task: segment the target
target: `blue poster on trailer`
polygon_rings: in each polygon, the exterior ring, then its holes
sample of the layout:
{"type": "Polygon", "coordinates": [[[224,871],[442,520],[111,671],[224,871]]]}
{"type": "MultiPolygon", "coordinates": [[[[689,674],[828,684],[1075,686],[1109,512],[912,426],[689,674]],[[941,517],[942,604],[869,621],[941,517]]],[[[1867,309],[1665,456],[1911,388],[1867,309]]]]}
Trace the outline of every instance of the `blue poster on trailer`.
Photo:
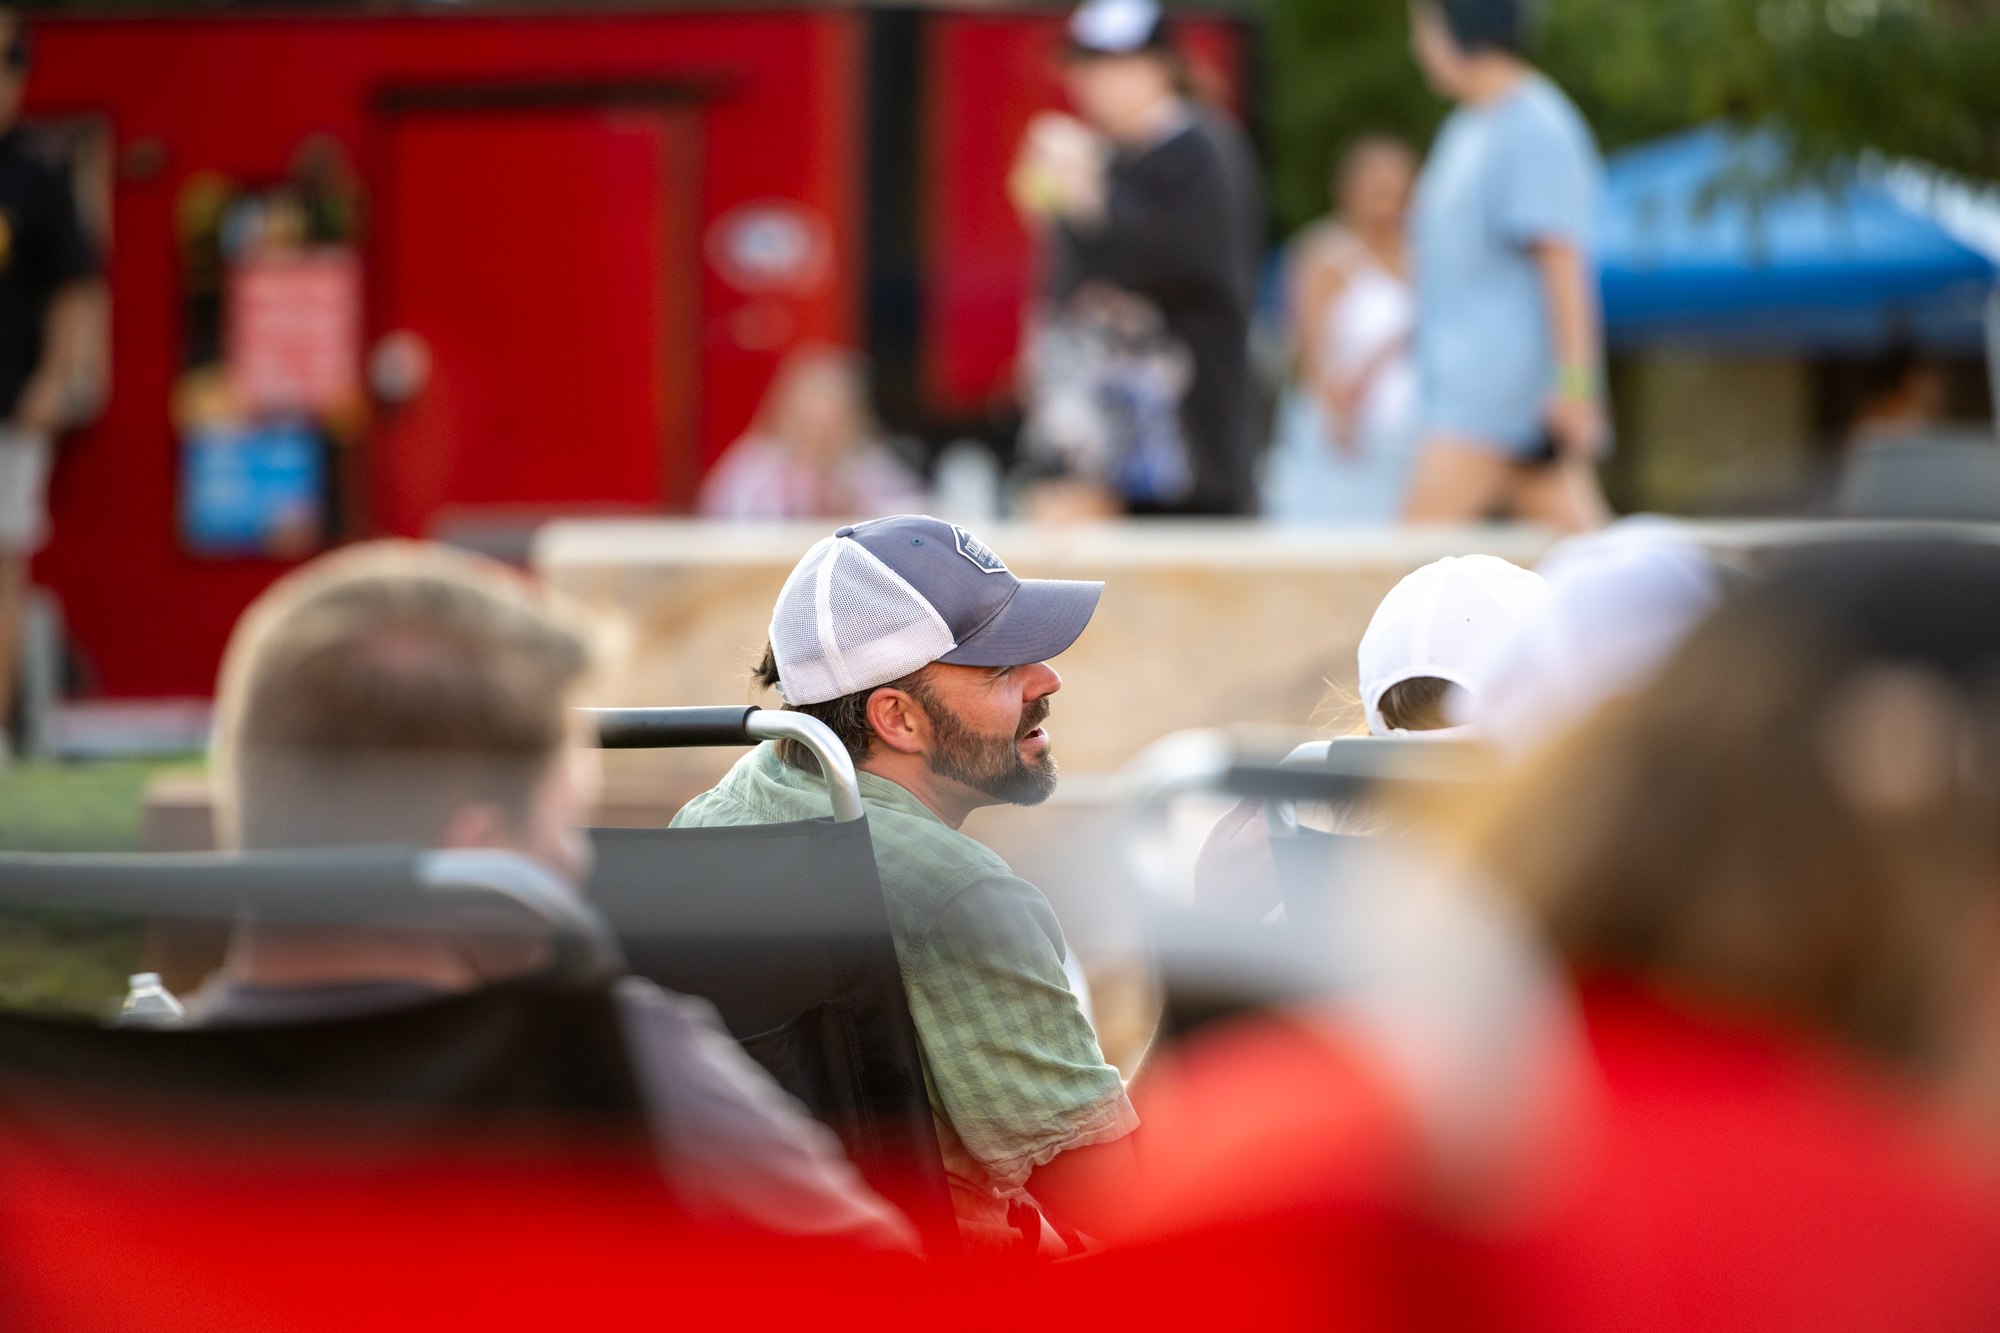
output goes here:
{"type": "Polygon", "coordinates": [[[193,554],[210,557],[296,557],[310,553],[322,544],[326,513],[327,469],[323,438],[306,423],[288,422],[236,429],[201,429],[182,442],[180,524],[183,544],[193,554]]]}

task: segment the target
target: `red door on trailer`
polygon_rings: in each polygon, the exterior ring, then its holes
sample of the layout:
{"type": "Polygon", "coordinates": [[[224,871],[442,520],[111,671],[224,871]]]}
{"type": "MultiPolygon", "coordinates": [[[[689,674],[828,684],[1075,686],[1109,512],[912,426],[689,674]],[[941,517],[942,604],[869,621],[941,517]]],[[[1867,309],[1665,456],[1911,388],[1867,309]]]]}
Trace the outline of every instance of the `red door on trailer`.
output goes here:
{"type": "Polygon", "coordinates": [[[412,399],[383,413],[372,440],[369,493],[375,529],[420,536],[445,512],[468,508],[537,509],[670,506],[684,500],[695,476],[693,354],[698,113],[688,106],[416,106],[405,106],[387,121],[383,216],[377,224],[375,328],[415,333],[429,351],[429,377],[412,399]]]}

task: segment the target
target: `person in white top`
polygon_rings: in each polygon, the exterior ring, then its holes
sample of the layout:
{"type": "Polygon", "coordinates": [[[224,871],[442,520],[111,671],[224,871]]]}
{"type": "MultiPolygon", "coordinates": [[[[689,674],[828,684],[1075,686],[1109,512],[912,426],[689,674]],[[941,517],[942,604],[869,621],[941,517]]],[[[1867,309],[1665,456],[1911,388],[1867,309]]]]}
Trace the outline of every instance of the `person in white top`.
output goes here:
{"type": "Polygon", "coordinates": [[[1305,523],[1394,522],[1403,505],[1416,438],[1417,378],[1410,350],[1415,314],[1405,241],[1406,213],[1416,169],[1416,154],[1400,139],[1370,135],[1343,153],[1333,179],[1336,218],[1310,227],[1297,244],[1287,278],[1295,375],[1280,404],[1273,451],[1264,486],[1265,514],[1281,521],[1305,523]]]}
{"type": "Polygon", "coordinates": [[[868,406],[865,364],[859,355],[845,348],[809,343],[794,350],[779,368],[748,431],[721,456],[702,485],[698,508],[704,518],[769,521],[816,518],[871,518],[924,509],[925,492],[921,479],[882,442],[868,406]]]}

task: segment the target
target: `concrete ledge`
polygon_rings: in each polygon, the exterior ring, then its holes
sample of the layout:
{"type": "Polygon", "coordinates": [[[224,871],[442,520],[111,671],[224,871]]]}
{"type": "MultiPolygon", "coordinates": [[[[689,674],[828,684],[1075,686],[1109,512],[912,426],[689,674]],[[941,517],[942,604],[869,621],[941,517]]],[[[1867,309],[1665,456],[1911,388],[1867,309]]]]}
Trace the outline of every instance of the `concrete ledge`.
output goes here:
{"type": "MultiPolygon", "coordinates": [[[[1096,618],[1080,640],[1054,663],[1066,680],[1050,721],[1060,760],[1072,774],[1109,774],[1145,744],[1172,730],[1244,722],[1302,726],[1334,685],[1354,686],[1354,651],[1377,602],[1401,576],[1444,555],[1484,552],[1531,564],[1551,541],[1546,532],[1523,527],[1308,529],[1229,521],[1171,521],[1050,527],[1004,523],[983,527],[980,535],[1023,577],[1102,579],[1108,584],[1096,618]]],[[[764,645],[770,611],[784,579],[805,549],[832,530],[832,524],[745,525],[688,521],[585,520],[551,523],[535,541],[534,565],[545,578],[615,622],[629,651],[604,700],[613,705],[686,705],[756,701],[747,674],[764,645]]],[[[650,790],[667,809],[712,784],[737,754],[729,751],[624,752],[607,757],[620,811],[634,810],[637,795],[650,790]]]]}

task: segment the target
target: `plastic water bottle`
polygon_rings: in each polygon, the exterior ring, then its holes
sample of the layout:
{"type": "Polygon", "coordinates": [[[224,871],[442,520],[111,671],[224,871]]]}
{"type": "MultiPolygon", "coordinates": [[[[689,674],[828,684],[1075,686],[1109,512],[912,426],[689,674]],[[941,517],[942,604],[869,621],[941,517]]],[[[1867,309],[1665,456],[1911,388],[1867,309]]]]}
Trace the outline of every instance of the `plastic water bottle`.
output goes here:
{"type": "Polygon", "coordinates": [[[129,990],[121,1009],[118,1026],[147,1027],[164,1027],[178,1025],[184,1017],[184,1008],[172,993],[165,988],[159,973],[143,972],[128,977],[129,990]]]}

